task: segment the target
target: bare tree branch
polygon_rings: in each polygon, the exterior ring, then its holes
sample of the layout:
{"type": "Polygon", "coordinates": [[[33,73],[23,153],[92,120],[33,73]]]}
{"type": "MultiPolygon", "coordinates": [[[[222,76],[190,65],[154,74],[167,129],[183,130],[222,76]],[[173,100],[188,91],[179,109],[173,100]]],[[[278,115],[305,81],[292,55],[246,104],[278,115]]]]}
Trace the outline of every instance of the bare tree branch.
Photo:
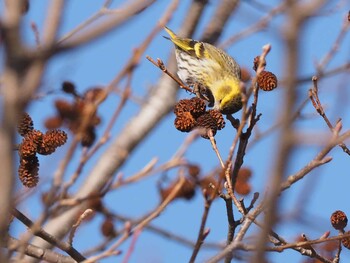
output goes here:
{"type": "MultiPolygon", "coordinates": [[[[25,249],[24,253],[27,255],[37,259],[44,260],[49,263],[75,263],[78,261],[76,261],[70,257],[59,254],[50,250],[43,249],[39,247],[29,244],[25,244],[25,249]]],[[[10,249],[18,248],[23,246],[22,242],[14,238],[10,237],[8,237],[8,243],[6,247],[10,249]]]]}
{"type": "MultiPolygon", "coordinates": [[[[75,197],[79,199],[87,197],[91,193],[99,191],[115,174],[135,148],[166,114],[168,113],[175,103],[176,94],[179,89],[169,77],[165,75],[161,77],[157,86],[152,92],[147,101],[142,107],[137,115],[133,117],[104,153],[102,154],[82,186],[77,193],[75,197]]],[[[67,232],[73,224],[76,217],[77,212],[86,207],[87,203],[83,202],[67,211],[56,218],[49,221],[45,228],[49,232],[60,239],[67,234],[67,232]]],[[[195,25],[194,21],[199,21],[198,17],[202,15],[202,10],[205,5],[202,2],[194,1],[189,10],[192,14],[184,20],[183,34],[186,35],[192,32],[195,25]]],[[[176,66],[174,57],[170,58],[167,68],[174,73],[176,66]]],[[[36,239],[33,244],[46,247],[48,245],[36,239]]]]}

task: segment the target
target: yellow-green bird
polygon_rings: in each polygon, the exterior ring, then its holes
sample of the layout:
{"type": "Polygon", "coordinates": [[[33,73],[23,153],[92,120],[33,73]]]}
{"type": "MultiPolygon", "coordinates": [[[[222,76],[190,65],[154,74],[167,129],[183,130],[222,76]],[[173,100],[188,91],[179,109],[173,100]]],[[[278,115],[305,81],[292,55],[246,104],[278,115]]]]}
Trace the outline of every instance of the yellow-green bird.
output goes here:
{"type": "Polygon", "coordinates": [[[209,106],[219,111],[224,114],[231,114],[239,111],[242,107],[242,101],[240,85],[241,75],[240,67],[234,59],[224,51],[210,44],[186,38],[182,38],[178,36],[172,31],[169,28],[165,27],[166,32],[170,35],[170,39],[175,45],[175,52],[177,61],[178,69],[177,73],[181,80],[187,84],[195,88],[196,94],[209,99],[209,106]]]}

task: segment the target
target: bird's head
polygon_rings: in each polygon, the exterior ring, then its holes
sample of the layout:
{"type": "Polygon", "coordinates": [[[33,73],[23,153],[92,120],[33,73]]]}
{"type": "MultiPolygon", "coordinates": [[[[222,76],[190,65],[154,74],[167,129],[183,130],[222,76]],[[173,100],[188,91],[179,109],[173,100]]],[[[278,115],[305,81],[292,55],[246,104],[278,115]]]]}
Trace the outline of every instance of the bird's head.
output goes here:
{"type": "Polygon", "coordinates": [[[213,95],[215,99],[214,105],[214,109],[219,110],[221,113],[226,114],[232,114],[238,111],[242,108],[242,100],[239,83],[238,81],[231,81],[233,82],[224,83],[216,89],[213,89],[213,95]]]}

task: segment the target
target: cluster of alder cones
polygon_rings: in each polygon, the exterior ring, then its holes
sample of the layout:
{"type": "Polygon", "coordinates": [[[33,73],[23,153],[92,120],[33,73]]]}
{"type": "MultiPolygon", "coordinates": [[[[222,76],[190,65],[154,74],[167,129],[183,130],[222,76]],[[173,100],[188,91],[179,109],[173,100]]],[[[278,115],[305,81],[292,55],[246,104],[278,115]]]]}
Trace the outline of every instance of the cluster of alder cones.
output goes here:
{"type": "Polygon", "coordinates": [[[27,187],[31,188],[36,186],[39,180],[38,172],[39,170],[39,162],[37,154],[44,155],[49,155],[53,153],[59,147],[66,143],[67,139],[67,135],[64,131],[55,129],[56,130],[50,130],[45,133],[34,129],[34,124],[32,119],[28,113],[24,113],[18,125],[18,133],[23,137],[21,142],[18,146],[18,152],[20,159],[20,164],[18,170],[19,178],[23,185],[27,187]]]}
{"type": "Polygon", "coordinates": [[[174,122],[175,128],[183,132],[189,132],[196,128],[202,130],[201,136],[204,138],[209,139],[209,132],[211,132],[213,137],[216,134],[217,130],[221,130],[225,127],[225,123],[224,119],[222,115],[219,111],[215,110],[210,110],[206,111],[206,106],[205,102],[201,98],[194,97],[190,99],[183,99],[178,102],[175,106],[174,111],[176,117],[174,122]]]}
{"type": "MultiPolygon", "coordinates": [[[[332,226],[341,233],[344,234],[350,235],[350,231],[345,231],[345,228],[347,225],[348,220],[346,215],[343,211],[339,210],[338,210],[334,212],[333,212],[330,219],[332,226]]],[[[346,237],[341,239],[342,245],[348,249],[350,249],[350,237],[346,237]]]]}
{"type": "Polygon", "coordinates": [[[98,104],[105,100],[107,95],[104,89],[97,87],[88,89],[84,94],[80,95],[76,92],[75,85],[72,83],[67,81],[62,83],[62,89],[64,92],[73,96],[74,101],[72,102],[62,99],[57,99],[55,102],[55,107],[57,112],[56,116],[51,117],[46,120],[45,123],[46,128],[51,129],[59,128],[64,125],[75,135],[80,134],[81,136],[81,145],[85,147],[90,147],[94,142],[96,138],[96,134],[95,127],[100,124],[101,120],[96,111],[98,104]]]}

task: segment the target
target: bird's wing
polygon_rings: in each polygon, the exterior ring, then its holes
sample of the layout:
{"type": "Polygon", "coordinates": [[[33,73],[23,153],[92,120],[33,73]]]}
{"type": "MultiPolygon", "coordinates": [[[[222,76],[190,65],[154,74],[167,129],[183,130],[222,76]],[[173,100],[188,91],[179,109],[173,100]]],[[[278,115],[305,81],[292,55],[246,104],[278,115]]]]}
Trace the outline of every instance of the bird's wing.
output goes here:
{"type": "Polygon", "coordinates": [[[240,79],[240,68],[237,62],[229,55],[225,52],[223,51],[219,51],[215,46],[205,43],[204,46],[205,52],[210,59],[215,61],[219,64],[222,69],[223,70],[232,73],[238,78],[240,79]]]}

